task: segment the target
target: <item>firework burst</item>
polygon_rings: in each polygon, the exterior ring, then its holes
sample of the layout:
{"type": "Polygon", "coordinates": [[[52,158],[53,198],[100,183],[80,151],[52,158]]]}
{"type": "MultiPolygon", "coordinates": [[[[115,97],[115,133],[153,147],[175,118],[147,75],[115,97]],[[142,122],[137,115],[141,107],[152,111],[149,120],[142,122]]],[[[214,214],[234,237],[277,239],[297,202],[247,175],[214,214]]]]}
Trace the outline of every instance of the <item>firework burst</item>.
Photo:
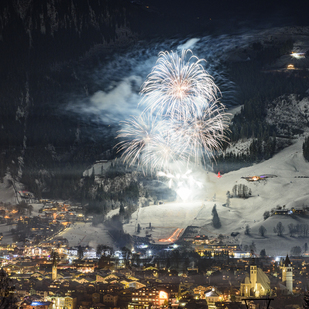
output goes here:
{"type": "Polygon", "coordinates": [[[224,106],[220,104],[215,104],[204,110],[202,116],[189,118],[184,121],[174,123],[173,128],[175,139],[182,147],[183,152],[187,155],[187,162],[199,162],[200,159],[205,163],[207,159],[215,159],[215,153],[221,150],[223,142],[228,141],[226,135],[229,119],[224,112],[224,106]]]}
{"type": "Polygon", "coordinates": [[[154,68],[147,78],[142,87],[141,93],[142,97],[140,104],[146,106],[140,117],[133,117],[124,123],[117,137],[123,139],[117,146],[125,162],[132,164],[140,164],[144,168],[151,171],[158,170],[168,171],[171,164],[177,161],[189,163],[197,163],[201,160],[205,162],[206,158],[214,158],[214,153],[220,150],[223,142],[228,140],[225,135],[228,125],[228,118],[223,105],[218,101],[217,94],[220,93],[212,78],[205,70],[202,65],[203,61],[192,55],[191,51],[182,51],[180,56],[174,52],[161,52],[154,68]]]}
{"type": "Polygon", "coordinates": [[[205,70],[202,64],[205,60],[201,60],[194,56],[190,50],[183,50],[180,57],[176,52],[160,52],[158,60],[152,71],[148,76],[142,87],[141,93],[143,97],[139,105],[145,105],[145,112],[149,111],[152,114],[167,116],[173,119],[177,119],[181,120],[189,118],[193,116],[201,116],[205,106],[209,106],[213,104],[217,101],[217,95],[219,91],[212,78],[205,70]]]}
{"type": "Polygon", "coordinates": [[[123,151],[122,155],[125,163],[129,163],[131,165],[137,163],[140,159],[142,155],[144,156],[151,149],[151,145],[154,139],[159,131],[159,124],[156,120],[148,116],[142,115],[139,117],[133,117],[129,120],[122,123],[122,128],[119,132],[117,138],[122,138],[123,140],[117,144],[118,152],[123,151]]]}
{"type": "Polygon", "coordinates": [[[179,145],[174,133],[170,128],[170,121],[159,120],[156,118],[143,114],[139,117],[133,117],[128,121],[122,122],[122,127],[117,137],[123,139],[120,143],[117,144],[118,152],[121,151],[125,163],[134,164],[141,164],[143,168],[148,169],[152,171],[157,170],[168,170],[169,164],[178,160],[182,161],[186,159],[185,151],[180,151],[179,145]]]}

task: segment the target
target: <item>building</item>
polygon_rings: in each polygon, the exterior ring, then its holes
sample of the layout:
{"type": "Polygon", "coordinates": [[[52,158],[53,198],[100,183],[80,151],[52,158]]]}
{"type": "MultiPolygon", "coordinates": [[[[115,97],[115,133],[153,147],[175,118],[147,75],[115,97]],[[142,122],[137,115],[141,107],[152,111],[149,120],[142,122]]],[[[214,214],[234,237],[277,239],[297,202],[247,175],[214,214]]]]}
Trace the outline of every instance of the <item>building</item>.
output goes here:
{"type": "Polygon", "coordinates": [[[52,271],[52,278],[53,282],[55,280],[57,280],[57,255],[56,257],[57,253],[53,252],[53,256],[52,271]]]}
{"type": "Polygon", "coordinates": [[[239,247],[237,245],[219,244],[206,244],[202,245],[196,245],[195,247],[195,251],[201,256],[209,256],[213,257],[218,256],[234,256],[235,252],[239,251],[239,247]]]}
{"type": "Polygon", "coordinates": [[[127,308],[132,309],[141,306],[145,308],[149,307],[154,308],[161,308],[161,306],[166,305],[166,306],[170,305],[170,306],[176,303],[176,299],[178,292],[177,288],[163,288],[157,287],[144,287],[132,293],[132,301],[127,308]]]}
{"type": "Polygon", "coordinates": [[[112,294],[108,293],[108,294],[103,295],[103,302],[104,304],[108,304],[114,306],[114,308],[117,304],[118,299],[118,295],[114,294],[112,294]]]}
{"type": "Polygon", "coordinates": [[[244,281],[244,283],[241,283],[240,290],[241,296],[248,297],[259,297],[267,295],[270,293],[270,281],[266,274],[261,269],[254,265],[255,266],[250,266],[250,277],[247,275],[244,281]]]}
{"type": "Polygon", "coordinates": [[[283,262],[281,267],[282,271],[282,281],[285,285],[287,289],[288,293],[292,294],[293,292],[293,268],[289,258],[288,255],[287,255],[285,260],[283,262]]]}
{"type": "Polygon", "coordinates": [[[34,301],[28,301],[30,302],[25,301],[21,304],[20,309],[52,309],[53,304],[52,302],[34,301]]]}
{"type": "Polygon", "coordinates": [[[205,298],[207,302],[208,308],[211,309],[215,309],[217,308],[215,304],[216,302],[220,302],[223,301],[223,297],[222,293],[217,290],[214,288],[211,289],[211,290],[205,293],[205,298]]]}
{"type": "Polygon", "coordinates": [[[76,298],[73,298],[68,296],[64,297],[58,296],[49,296],[51,297],[47,297],[47,300],[53,303],[52,308],[53,309],[75,309],[76,307],[76,298]]]}

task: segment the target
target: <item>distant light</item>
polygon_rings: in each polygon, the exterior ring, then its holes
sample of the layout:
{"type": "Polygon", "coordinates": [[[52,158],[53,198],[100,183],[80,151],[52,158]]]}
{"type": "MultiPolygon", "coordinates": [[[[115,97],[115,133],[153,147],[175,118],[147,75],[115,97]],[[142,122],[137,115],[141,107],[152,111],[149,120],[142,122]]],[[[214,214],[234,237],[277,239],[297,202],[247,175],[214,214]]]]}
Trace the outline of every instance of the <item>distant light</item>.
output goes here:
{"type": "Polygon", "coordinates": [[[305,53],[298,53],[293,52],[290,54],[293,58],[300,59],[305,58],[305,53]]]}
{"type": "Polygon", "coordinates": [[[168,294],[166,292],[162,291],[160,291],[159,294],[159,298],[162,299],[168,299],[168,294]]]}
{"type": "Polygon", "coordinates": [[[180,187],[177,191],[178,196],[184,201],[186,201],[189,197],[192,192],[189,188],[184,187],[180,187]]]}
{"type": "Polygon", "coordinates": [[[295,68],[293,64],[289,64],[287,67],[287,69],[291,69],[289,70],[295,69],[295,68]]]}

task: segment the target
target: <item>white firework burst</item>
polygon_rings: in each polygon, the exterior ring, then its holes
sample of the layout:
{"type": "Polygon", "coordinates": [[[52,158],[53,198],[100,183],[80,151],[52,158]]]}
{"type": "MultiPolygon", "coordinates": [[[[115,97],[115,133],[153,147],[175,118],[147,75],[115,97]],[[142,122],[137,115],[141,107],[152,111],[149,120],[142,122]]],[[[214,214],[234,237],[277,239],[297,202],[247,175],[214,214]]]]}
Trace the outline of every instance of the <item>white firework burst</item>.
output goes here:
{"type": "Polygon", "coordinates": [[[213,104],[217,101],[217,97],[219,90],[215,84],[212,77],[207,73],[202,64],[205,60],[202,60],[193,55],[191,50],[183,50],[180,56],[175,52],[160,52],[157,62],[152,71],[148,76],[142,87],[141,93],[143,97],[140,104],[145,106],[145,111],[152,113],[179,119],[185,119],[194,116],[201,116],[204,109],[208,106],[213,104]]]}
{"type": "Polygon", "coordinates": [[[134,117],[123,123],[123,127],[120,131],[118,137],[124,139],[117,146],[122,155],[125,163],[138,164],[150,171],[159,170],[168,171],[171,164],[177,161],[191,163],[198,163],[215,157],[215,153],[221,150],[223,142],[228,140],[226,136],[229,119],[225,112],[225,108],[218,100],[217,94],[221,93],[212,78],[205,70],[202,64],[204,60],[200,60],[189,51],[182,51],[180,56],[174,52],[161,52],[154,68],[143,85],[141,92],[142,98],[140,104],[146,106],[140,117],[134,117]]]}

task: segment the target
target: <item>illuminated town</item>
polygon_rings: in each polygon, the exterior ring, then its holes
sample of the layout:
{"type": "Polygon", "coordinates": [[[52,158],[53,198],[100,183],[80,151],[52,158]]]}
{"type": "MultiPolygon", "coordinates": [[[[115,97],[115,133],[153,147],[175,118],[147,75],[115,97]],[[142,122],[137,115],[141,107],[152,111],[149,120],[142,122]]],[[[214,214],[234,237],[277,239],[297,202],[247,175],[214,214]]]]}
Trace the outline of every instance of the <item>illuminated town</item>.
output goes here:
{"type": "Polygon", "coordinates": [[[277,304],[302,303],[303,291],[306,287],[309,270],[309,257],[295,258],[287,256],[269,257],[264,253],[257,254],[254,243],[245,250],[238,245],[228,244],[224,236],[210,237],[206,235],[194,235],[194,227],[188,227],[185,232],[178,229],[167,239],[159,239],[158,244],[153,244],[145,237],[135,237],[132,251],[125,248],[116,250],[112,247],[100,244],[95,247],[81,245],[70,247],[67,239],[60,235],[75,225],[90,226],[89,218],[85,216],[83,207],[71,205],[67,202],[58,202],[46,200],[36,201],[32,197],[35,207],[30,206],[28,198],[17,206],[2,204],[0,209],[4,218],[2,224],[9,224],[15,230],[12,234],[13,243],[5,244],[2,238],[1,251],[2,276],[7,276],[14,287],[14,298],[20,308],[51,308],[55,309],[74,308],[219,308],[246,308],[245,299],[249,299],[251,308],[257,308],[263,299],[276,299],[277,304]],[[21,209],[26,211],[21,215],[21,209]]]}

